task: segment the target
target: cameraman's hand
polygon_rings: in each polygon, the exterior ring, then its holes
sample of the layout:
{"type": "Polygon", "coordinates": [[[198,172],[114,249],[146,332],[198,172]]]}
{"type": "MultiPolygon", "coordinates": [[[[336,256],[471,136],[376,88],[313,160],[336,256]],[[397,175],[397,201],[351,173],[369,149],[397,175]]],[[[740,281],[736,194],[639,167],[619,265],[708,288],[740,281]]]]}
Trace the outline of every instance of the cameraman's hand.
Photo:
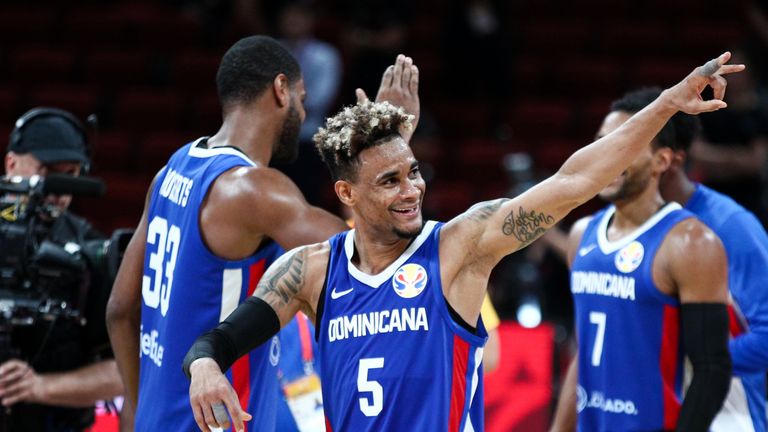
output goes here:
{"type": "Polygon", "coordinates": [[[8,407],[20,402],[37,403],[41,402],[43,399],[42,395],[44,387],[43,378],[27,363],[20,360],[12,359],[0,365],[0,400],[3,406],[8,407]]]}

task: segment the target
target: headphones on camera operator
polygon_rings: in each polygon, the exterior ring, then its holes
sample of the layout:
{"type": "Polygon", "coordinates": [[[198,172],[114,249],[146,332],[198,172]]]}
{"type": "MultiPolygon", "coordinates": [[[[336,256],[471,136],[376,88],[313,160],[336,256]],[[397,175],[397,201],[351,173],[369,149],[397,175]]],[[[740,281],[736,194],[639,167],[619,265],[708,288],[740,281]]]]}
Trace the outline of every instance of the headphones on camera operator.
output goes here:
{"type": "Polygon", "coordinates": [[[47,107],[37,107],[28,111],[18,118],[10,135],[8,150],[18,153],[31,153],[43,163],[58,161],[76,161],[82,163],[81,174],[86,175],[90,172],[91,164],[91,152],[85,127],[74,115],[62,109],[47,107]],[[25,131],[33,124],[39,123],[44,120],[49,120],[48,125],[39,125],[37,136],[28,137],[25,131]],[[56,142],[60,144],[57,148],[50,148],[50,142],[56,142]],[[61,128],[62,123],[69,126],[65,129],[61,128]]]}
{"type": "MultiPolygon", "coordinates": [[[[37,175],[26,178],[13,176],[0,183],[0,190],[15,195],[30,195],[21,217],[0,218],[0,238],[6,247],[0,249],[0,313],[6,319],[0,324],[33,323],[43,310],[45,316],[63,316],[79,319],[84,291],[70,293],[64,287],[86,283],[82,276],[87,261],[98,262],[100,268],[105,267],[112,278],[126,242],[119,230],[107,241],[99,239],[59,245],[49,240],[50,226],[38,224],[36,209],[44,195],[51,194],[100,195],[105,188],[101,180],[50,173],[43,178],[37,175]]],[[[91,153],[85,128],[81,122],[69,112],[57,108],[37,107],[23,114],[16,122],[8,143],[7,152],[32,155],[44,165],[60,162],[75,162],[81,165],[81,174],[87,174],[91,164],[91,153]]],[[[73,224],[80,226],[79,222],[72,220],[73,224]]],[[[16,204],[8,209],[17,209],[16,204]]]]}

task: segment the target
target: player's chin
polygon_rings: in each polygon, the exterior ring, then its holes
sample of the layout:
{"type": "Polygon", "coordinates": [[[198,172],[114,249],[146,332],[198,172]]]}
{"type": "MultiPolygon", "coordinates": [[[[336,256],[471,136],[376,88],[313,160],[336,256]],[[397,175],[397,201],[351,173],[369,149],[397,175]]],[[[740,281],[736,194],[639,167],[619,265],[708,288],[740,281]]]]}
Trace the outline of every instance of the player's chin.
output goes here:
{"type": "Polygon", "coordinates": [[[402,222],[395,224],[394,231],[400,238],[406,239],[410,239],[415,237],[419,235],[423,227],[423,220],[420,214],[417,217],[407,222],[402,222]]]}
{"type": "Polygon", "coordinates": [[[621,182],[616,180],[599,192],[598,197],[605,201],[611,202],[617,198],[621,190],[621,182]]]}

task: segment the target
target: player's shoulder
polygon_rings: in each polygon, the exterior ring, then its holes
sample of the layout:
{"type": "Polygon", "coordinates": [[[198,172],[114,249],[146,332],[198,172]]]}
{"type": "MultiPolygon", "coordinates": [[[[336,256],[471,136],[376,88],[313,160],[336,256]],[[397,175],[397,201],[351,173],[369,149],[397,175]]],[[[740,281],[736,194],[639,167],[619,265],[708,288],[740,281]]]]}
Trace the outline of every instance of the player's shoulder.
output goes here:
{"type": "Polygon", "coordinates": [[[569,238],[577,237],[580,239],[595,216],[594,215],[590,215],[581,218],[574,222],[569,230],[569,238]]]}
{"type": "Polygon", "coordinates": [[[703,222],[697,218],[692,216],[684,219],[673,226],[666,235],[662,245],[675,260],[686,261],[692,260],[699,262],[703,259],[722,255],[723,251],[723,246],[722,242],[715,232],[703,222]]]}
{"type": "Polygon", "coordinates": [[[273,205],[285,200],[298,198],[302,196],[295,184],[285,174],[273,168],[260,166],[239,166],[231,169],[222,174],[212,185],[212,194],[215,193],[225,199],[260,207],[273,205]]]}

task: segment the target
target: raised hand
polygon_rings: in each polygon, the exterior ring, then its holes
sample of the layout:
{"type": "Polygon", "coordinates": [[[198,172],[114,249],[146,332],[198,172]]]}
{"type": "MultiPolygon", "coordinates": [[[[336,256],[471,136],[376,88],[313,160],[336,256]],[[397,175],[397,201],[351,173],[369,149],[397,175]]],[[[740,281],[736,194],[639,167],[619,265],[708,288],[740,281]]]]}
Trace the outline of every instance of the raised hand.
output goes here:
{"type": "Polygon", "coordinates": [[[688,114],[696,114],[718,110],[727,106],[723,100],[727,84],[723,75],[742,71],[746,67],[742,65],[726,65],[731,56],[731,52],[726,52],[718,57],[697,68],[678,84],[666,90],[664,96],[675,108],[688,114]],[[713,87],[714,99],[704,101],[700,93],[708,86],[713,87]]]}
{"type": "MultiPolygon", "coordinates": [[[[394,105],[403,107],[406,112],[415,116],[412,127],[410,131],[403,131],[403,137],[406,142],[409,142],[412,135],[415,130],[419,120],[420,110],[420,104],[418,92],[419,78],[419,72],[418,68],[410,57],[401,54],[397,56],[395,64],[388,67],[383,74],[381,83],[377,93],[375,101],[378,102],[387,101],[394,105]]],[[[363,90],[358,88],[356,94],[358,104],[369,99],[363,90]]]]}
{"type": "Polygon", "coordinates": [[[191,380],[189,393],[191,406],[193,410],[195,419],[201,431],[210,432],[212,428],[222,428],[226,429],[230,427],[230,416],[236,431],[240,432],[244,430],[244,422],[251,420],[252,416],[244,411],[240,405],[238,397],[216,362],[209,358],[202,358],[194,361],[190,367],[191,380]]]}

